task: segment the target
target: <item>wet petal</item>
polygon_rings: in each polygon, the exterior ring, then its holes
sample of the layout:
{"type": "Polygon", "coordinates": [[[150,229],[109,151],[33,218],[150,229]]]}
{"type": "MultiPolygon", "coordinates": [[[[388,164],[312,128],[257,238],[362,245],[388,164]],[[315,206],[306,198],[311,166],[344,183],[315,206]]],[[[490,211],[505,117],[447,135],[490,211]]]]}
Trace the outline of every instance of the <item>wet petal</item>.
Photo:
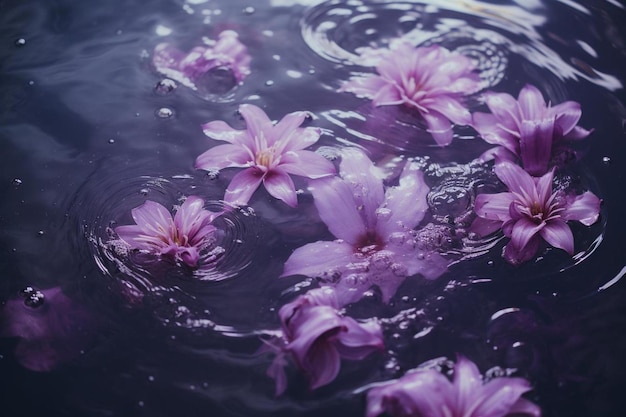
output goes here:
{"type": "Polygon", "coordinates": [[[587,226],[594,224],[598,220],[601,201],[594,193],[587,191],[580,195],[579,195],[574,198],[568,197],[567,199],[568,203],[566,209],[561,213],[561,217],[566,220],[576,220],[587,226]]]}
{"type": "Polygon", "coordinates": [[[342,272],[349,263],[353,261],[353,257],[354,251],[352,245],[344,242],[332,241],[318,241],[310,243],[296,249],[285,263],[283,272],[281,276],[301,275],[331,279],[331,277],[325,277],[324,273],[328,271],[342,272]]]}
{"type": "Polygon", "coordinates": [[[381,327],[377,322],[372,320],[364,323],[360,323],[349,317],[344,317],[342,323],[345,327],[345,331],[339,333],[337,337],[337,350],[342,358],[353,360],[360,360],[364,358],[374,351],[384,349],[383,337],[381,327]]]}
{"type": "Polygon", "coordinates": [[[503,162],[514,162],[516,159],[516,155],[509,150],[502,146],[497,146],[486,151],[482,153],[479,157],[475,159],[476,162],[483,163],[493,160],[495,160],[496,164],[503,162]]]}
{"type": "Polygon", "coordinates": [[[230,167],[242,167],[247,166],[249,162],[253,160],[250,151],[246,148],[236,145],[226,144],[228,145],[218,145],[206,151],[196,158],[195,168],[209,171],[214,170],[218,170],[230,167]]]}
{"type": "Polygon", "coordinates": [[[544,228],[540,232],[542,238],[552,246],[558,248],[565,250],[568,254],[573,255],[574,251],[574,239],[571,230],[565,221],[558,219],[548,222],[544,228]]]}
{"type": "Polygon", "coordinates": [[[146,234],[154,236],[164,236],[171,237],[175,227],[170,213],[165,207],[158,203],[148,200],[145,203],[138,207],[132,209],[131,213],[133,218],[138,226],[143,229],[146,234]]]}
{"type": "Polygon", "coordinates": [[[474,113],[472,116],[472,125],[479,133],[482,138],[488,143],[503,146],[511,152],[515,154],[519,154],[519,139],[507,131],[501,128],[496,117],[490,114],[482,113],[474,113]]]}
{"type": "Polygon", "coordinates": [[[115,233],[124,241],[134,248],[141,249],[148,249],[152,246],[138,239],[145,234],[139,226],[135,225],[125,225],[123,226],[119,226],[114,229],[115,233]]]}
{"type": "Polygon", "coordinates": [[[235,144],[236,143],[240,144],[246,142],[248,135],[245,130],[236,130],[223,121],[219,120],[220,121],[212,121],[201,125],[204,134],[212,139],[224,141],[235,144]]]}
{"type": "Polygon", "coordinates": [[[546,114],[546,103],[540,91],[533,85],[528,84],[523,87],[519,94],[518,99],[520,109],[523,120],[536,120],[543,119],[546,114]]]}
{"type": "Polygon", "coordinates": [[[398,88],[395,84],[386,84],[376,91],[372,98],[372,102],[375,106],[392,105],[397,105],[402,104],[408,102],[402,95],[398,88]]]}
{"type": "Polygon", "coordinates": [[[504,93],[486,93],[484,97],[485,102],[489,108],[498,123],[511,132],[518,132],[521,121],[521,116],[518,103],[511,95],[504,93]]]}
{"type": "MultiPolygon", "coordinates": [[[[371,98],[381,89],[388,85],[388,82],[381,77],[376,75],[364,75],[362,76],[357,76],[353,77],[348,81],[343,84],[339,90],[341,92],[349,92],[361,97],[371,98]]],[[[396,99],[400,98],[396,95],[396,99]]]]}
{"type": "Polygon", "coordinates": [[[488,417],[499,417],[508,415],[512,413],[512,408],[520,398],[522,394],[528,391],[530,387],[527,381],[521,378],[515,378],[502,377],[493,379],[489,382],[480,390],[481,396],[475,399],[480,402],[474,410],[473,415],[488,417]]]}
{"type": "Polygon", "coordinates": [[[514,223],[511,235],[511,242],[515,248],[523,249],[527,245],[531,238],[541,231],[546,225],[545,223],[536,224],[526,218],[522,218],[514,223]]]}
{"type": "Polygon", "coordinates": [[[334,380],[338,374],[340,369],[340,356],[336,349],[332,346],[321,341],[312,346],[307,359],[307,366],[303,369],[306,373],[308,377],[311,390],[316,389],[322,386],[326,385],[334,380]]]}
{"type": "Polygon", "coordinates": [[[477,215],[485,219],[503,222],[510,220],[510,205],[514,202],[515,198],[512,193],[504,192],[506,193],[488,194],[480,194],[476,197],[474,209],[477,215]]]}
{"type": "Polygon", "coordinates": [[[554,106],[548,109],[547,115],[556,118],[556,125],[563,136],[568,135],[576,126],[581,117],[582,111],[579,103],[572,101],[568,101],[554,106]]]}
{"type": "Polygon", "coordinates": [[[518,265],[529,260],[533,258],[537,251],[539,247],[540,239],[539,235],[534,235],[528,242],[525,246],[520,248],[515,246],[510,241],[505,247],[503,253],[504,258],[510,263],[514,265],[518,265]]]}
{"type": "Polygon", "coordinates": [[[252,195],[260,185],[264,174],[255,168],[249,168],[240,172],[233,177],[226,190],[224,200],[229,203],[241,205],[247,204],[252,195]]]}
{"type": "Polygon", "coordinates": [[[438,112],[454,123],[460,125],[468,125],[472,123],[472,116],[468,109],[464,106],[456,99],[445,95],[441,95],[433,99],[433,102],[428,105],[429,110],[433,110],[438,112]]]}
{"type": "Polygon", "coordinates": [[[264,130],[273,125],[272,122],[263,110],[255,105],[251,104],[243,104],[239,106],[239,111],[246,123],[249,134],[252,138],[261,136],[264,134],[264,130]]]}
{"type": "MultiPolygon", "coordinates": [[[[297,129],[304,121],[307,115],[308,114],[305,112],[300,111],[287,114],[275,125],[265,129],[268,137],[268,145],[270,146],[275,143],[280,143],[287,144],[292,141],[298,142],[298,133],[303,129],[297,129]],[[269,140],[270,136],[272,140],[269,140]]],[[[280,149],[285,149],[282,145],[280,149]]]]}
{"type": "Polygon", "coordinates": [[[330,232],[336,237],[344,240],[351,244],[355,244],[366,232],[365,226],[355,203],[351,187],[345,182],[336,177],[317,180],[311,184],[310,189],[313,196],[315,205],[322,220],[327,226],[330,232]]]}
{"type": "Polygon", "coordinates": [[[307,177],[312,179],[316,179],[336,174],[335,173],[335,167],[331,162],[321,155],[311,151],[299,150],[301,151],[291,151],[282,155],[280,168],[286,172],[292,174],[307,177]]]}
{"type": "Polygon", "coordinates": [[[421,113],[428,126],[427,131],[432,134],[438,145],[443,146],[449,145],[453,138],[453,134],[452,125],[446,116],[436,111],[430,111],[427,113],[421,113]]]}
{"type": "Polygon", "coordinates": [[[554,126],[555,120],[553,119],[547,119],[527,121],[523,121],[521,126],[520,149],[520,155],[524,169],[532,175],[537,176],[545,174],[548,170],[548,166],[551,156],[554,134],[554,126]]]}
{"type": "Polygon", "coordinates": [[[263,182],[265,187],[269,194],[278,199],[281,200],[291,207],[297,207],[297,196],[294,183],[290,176],[287,173],[280,169],[276,169],[271,171],[264,177],[263,182]]]}
{"type": "Polygon", "coordinates": [[[515,164],[508,162],[504,162],[497,164],[494,168],[494,170],[499,179],[507,186],[510,191],[522,195],[533,195],[536,191],[536,186],[531,176],[523,169],[515,164]]]}
{"type": "Polygon", "coordinates": [[[482,378],[477,366],[471,361],[467,359],[463,356],[459,354],[454,372],[454,379],[453,383],[457,396],[456,402],[458,411],[467,411],[476,399],[477,394],[480,394],[480,389],[482,385],[482,378]]]}
{"type": "Polygon", "coordinates": [[[519,398],[515,404],[513,404],[509,410],[509,414],[516,415],[516,414],[527,415],[533,417],[541,417],[541,411],[540,407],[528,400],[524,398],[519,398]]]}

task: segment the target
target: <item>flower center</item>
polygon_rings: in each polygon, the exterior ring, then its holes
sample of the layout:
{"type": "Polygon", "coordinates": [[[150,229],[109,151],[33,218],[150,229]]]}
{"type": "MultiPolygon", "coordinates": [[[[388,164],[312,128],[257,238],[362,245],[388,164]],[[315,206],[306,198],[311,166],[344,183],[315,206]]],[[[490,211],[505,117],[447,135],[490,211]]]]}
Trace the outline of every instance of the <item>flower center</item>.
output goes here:
{"type": "Polygon", "coordinates": [[[256,165],[264,167],[269,170],[273,166],[275,162],[276,156],[276,151],[274,147],[270,147],[257,153],[255,160],[256,165]]]}
{"type": "Polygon", "coordinates": [[[544,215],[543,211],[543,207],[538,203],[537,202],[533,202],[529,208],[530,208],[530,215],[532,220],[536,223],[541,223],[543,220],[544,215]]]}
{"type": "Polygon", "coordinates": [[[368,232],[359,239],[355,246],[358,252],[365,254],[371,254],[378,251],[382,249],[385,244],[375,232],[368,232]]]}

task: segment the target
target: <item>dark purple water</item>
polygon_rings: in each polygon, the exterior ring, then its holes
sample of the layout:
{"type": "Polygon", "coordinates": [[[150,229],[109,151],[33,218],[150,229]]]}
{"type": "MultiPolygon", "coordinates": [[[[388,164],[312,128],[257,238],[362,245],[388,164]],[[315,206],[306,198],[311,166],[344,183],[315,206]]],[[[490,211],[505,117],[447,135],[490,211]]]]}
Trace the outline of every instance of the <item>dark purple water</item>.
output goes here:
{"type": "MultiPolygon", "coordinates": [[[[14,298],[28,285],[41,290],[60,286],[73,305],[71,317],[52,335],[53,370],[32,371],[18,361],[15,338],[0,338],[0,414],[8,416],[331,416],[363,416],[365,396],[357,391],[366,384],[395,377],[427,360],[463,353],[485,370],[493,367],[514,368],[536,387],[528,397],[540,405],[545,416],[626,416],[623,388],[626,384],[626,273],[624,194],[626,163],[626,4],[616,0],[419,2],[180,0],[124,1],[0,0],[0,302],[14,298]],[[351,307],[351,316],[382,318],[388,352],[357,362],[344,362],[338,379],[313,393],[294,369],[289,370],[290,387],[282,397],[273,397],[273,382],[264,374],[272,358],[253,355],[260,345],[258,336],[279,327],[276,309],[292,299],[302,277],[278,278],[290,251],[308,242],[331,239],[305,190],[296,210],[257,192],[246,209],[228,214],[220,223],[226,255],[207,276],[223,280],[197,279],[173,270],[144,271],[124,264],[106,245],[108,226],[130,223],[130,210],[149,198],[170,207],[183,195],[196,194],[217,205],[233,173],[226,170],[215,180],[193,168],[194,159],[210,145],[199,126],[212,119],[242,125],[235,111],[240,103],[256,103],[274,119],[296,110],[309,110],[314,116],[310,124],[326,130],[319,143],[330,152],[350,143],[368,148],[381,164],[398,156],[423,158],[430,190],[430,213],[424,221],[446,236],[439,249],[454,265],[437,281],[408,279],[388,306],[372,296],[351,307]],[[596,131],[576,147],[581,156],[570,176],[603,199],[600,222],[589,228],[574,228],[577,253],[574,259],[555,249],[517,268],[499,258],[503,240],[471,242],[459,234],[478,185],[488,187],[495,181],[488,167],[469,163],[490,147],[468,127],[447,148],[437,148],[432,140],[406,141],[418,131],[385,111],[373,113],[366,100],[335,92],[353,69],[354,49],[382,41],[406,33],[421,44],[439,44],[474,57],[491,88],[515,94],[526,83],[535,84],[555,103],[573,99],[583,105],[581,125],[596,131]],[[239,86],[224,94],[201,94],[182,86],[165,95],[154,90],[162,78],[149,64],[153,46],[165,40],[187,50],[226,29],[236,30],[252,56],[251,75],[239,86]]],[[[34,314],[50,314],[49,299],[34,314]]]]}

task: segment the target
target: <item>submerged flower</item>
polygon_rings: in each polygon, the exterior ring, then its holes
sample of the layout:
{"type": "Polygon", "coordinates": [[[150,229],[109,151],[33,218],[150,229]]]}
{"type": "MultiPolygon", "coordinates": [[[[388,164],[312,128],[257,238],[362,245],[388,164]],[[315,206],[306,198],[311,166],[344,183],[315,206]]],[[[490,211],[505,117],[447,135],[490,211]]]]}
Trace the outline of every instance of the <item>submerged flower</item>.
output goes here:
{"type": "Polygon", "coordinates": [[[440,146],[448,145],[453,139],[452,123],[466,125],[471,123],[471,114],[461,102],[463,96],[476,92],[480,87],[478,75],[472,72],[475,66],[469,58],[439,46],[420,47],[416,48],[405,41],[398,41],[391,44],[390,50],[367,50],[361,57],[364,62],[374,64],[378,74],[361,75],[353,77],[341,87],[340,91],[345,91],[372,99],[374,105],[379,106],[400,104],[417,109],[427,124],[429,131],[440,146]]]}
{"type": "Polygon", "coordinates": [[[158,44],[155,48],[153,56],[153,64],[158,72],[195,90],[197,80],[212,69],[223,67],[227,68],[231,71],[236,82],[241,82],[250,72],[250,57],[245,46],[239,42],[237,32],[228,30],[220,33],[218,39],[210,46],[196,46],[190,52],[186,54],[170,44],[166,43],[158,44]]]}
{"type": "Polygon", "coordinates": [[[446,262],[440,255],[422,249],[416,240],[413,228],[419,224],[428,208],[426,198],[429,189],[424,182],[422,173],[414,163],[407,164],[400,177],[398,186],[384,188],[381,176],[368,157],[359,150],[344,150],[340,170],[341,178],[335,177],[316,181],[310,188],[321,219],[325,222],[329,230],[338,240],[313,242],[295,250],[285,264],[283,276],[300,274],[312,277],[319,277],[336,288],[342,304],[357,301],[371,286],[378,286],[386,303],[391,298],[405,278],[419,273],[430,280],[439,277],[446,269],[446,262]]]}
{"type": "Polygon", "coordinates": [[[38,291],[30,286],[21,292],[22,296],[6,301],[1,311],[0,332],[1,337],[18,337],[19,341],[16,346],[15,354],[18,361],[25,367],[34,371],[50,371],[62,363],[79,356],[89,344],[95,335],[89,328],[94,323],[94,319],[83,306],[66,296],[59,287],[55,287],[38,291]]]}
{"type": "Polygon", "coordinates": [[[320,135],[320,129],[309,127],[303,128],[299,127],[307,117],[307,112],[296,112],[287,114],[276,124],[272,123],[263,110],[254,105],[244,104],[238,108],[246,123],[247,130],[235,130],[222,121],[213,121],[203,125],[204,134],[213,139],[228,142],[228,144],[215,146],[199,156],[196,161],[196,168],[212,171],[230,167],[247,168],[234,176],[225,193],[225,201],[235,204],[246,204],[262,182],[269,194],[292,207],[297,206],[297,198],[295,186],[289,174],[302,176],[314,179],[333,175],[335,171],[333,164],[321,155],[304,149],[317,142],[320,135]]]}
{"type": "Polygon", "coordinates": [[[508,187],[509,191],[496,194],[481,194],[476,197],[475,208],[477,215],[485,219],[500,222],[505,236],[511,239],[504,249],[504,258],[511,263],[516,264],[529,260],[535,255],[542,239],[552,246],[562,249],[572,256],[574,252],[574,238],[566,221],[575,220],[587,226],[591,225],[597,221],[599,215],[600,201],[594,194],[588,191],[578,196],[567,195],[561,191],[554,191],[552,186],[554,169],[539,178],[534,178],[516,164],[504,162],[496,165],[495,172],[499,179],[508,187]]]}
{"type": "Polygon", "coordinates": [[[337,298],[333,288],[325,287],[309,291],[292,302],[283,306],[279,312],[285,344],[268,372],[277,381],[277,394],[282,393],[286,387],[286,378],[282,367],[285,363],[283,354],[290,354],[299,368],[305,373],[313,390],[333,381],[339,373],[341,359],[360,360],[377,350],[382,350],[384,346],[380,325],[372,320],[360,323],[353,319],[339,314],[337,298]]]}
{"type": "Polygon", "coordinates": [[[114,229],[117,235],[132,248],[181,261],[191,267],[196,267],[200,258],[200,252],[208,246],[213,243],[215,228],[211,223],[215,217],[214,213],[204,209],[204,202],[201,198],[194,196],[189,196],[176,212],[173,218],[168,210],[161,204],[148,200],[140,206],[133,209],[131,213],[136,225],[119,226],[114,229]]]}
{"type": "Polygon", "coordinates": [[[545,174],[548,170],[551,156],[562,140],[579,139],[587,137],[591,132],[582,128],[577,125],[582,113],[580,103],[569,101],[553,106],[546,104],[540,91],[532,85],[526,85],[520,92],[517,100],[509,94],[503,93],[485,93],[485,101],[492,114],[482,113],[473,113],[473,126],[486,142],[497,145],[519,158],[524,169],[532,175],[537,176],[545,174]]]}
{"type": "Polygon", "coordinates": [[[526,379],[513,377],[498,377],[484,383],[476,365],[465,357],[459,356],[454,371],[454,377],[452,382],[436,369],[419,369],[410,371],[398,380],[394,380],[369,390],[367,397],[367,410],[366,417],[375,417],[384,413],[394,417],[502,417],[511,415],[540,417],[542,412],[536,404],[520,396],[531,389],[526,379]]]}

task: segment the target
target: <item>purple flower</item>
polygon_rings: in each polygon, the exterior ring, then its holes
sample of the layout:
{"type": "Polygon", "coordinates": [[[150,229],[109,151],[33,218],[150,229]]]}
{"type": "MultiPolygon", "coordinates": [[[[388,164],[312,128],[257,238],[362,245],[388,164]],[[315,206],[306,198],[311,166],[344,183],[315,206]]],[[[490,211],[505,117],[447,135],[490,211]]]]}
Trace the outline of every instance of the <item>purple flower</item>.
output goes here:
{"type": "Polygon", "coordinates": [[[452,123],[466,125],[471,123],[471,114],[460,101],[463,96],[476,92],[480,87],[478,75],[473,73],[474,65],[470,59],[458,53],[452,52],[440,46],[420,47],[416,48],[405,41],[400,40],[392,43],[389,50],[376,50],[366,49],[361,58],[365,64],[374,64],[378,74],[361,75],[353,77],[341,87],[339,91],[347,91],[363,97],[371,98],[376,106],[401,104],[417,109],[427,124],[429,131],[440,146],[449,145],[453,138],[452,123]]]}
{"type": "Polygon", "coordinates": [[[572,256],[574,252],[574,238],[566,221],[576,220],[587,226],[591,225],[597,221],[599,215],[600,201],[594,194],[588,191],[578,196],[567,195],[561,191],[554,191],[552,186],[554,169],[539,178],[533,178],[519,166],[509,162],[503,162],[495,166],[495,172],[498,177],[508,188],[509,192],[494,194],[481,194],[477,196],[474,209],[477,215],[485,219],[500,222],[505,236],[511,239],[504,249],[504,258],[512,264],[519,264],[532,258],[538,250],[539,244],[542,239],[552,246],[564,250],[572,256]]]}
{"type": "Polygon", "coordinates": [[[204,209],[204,202],[201,198],[194,196],[189,196],[176,212],[174,219],[166,208],[158,203],[148,200],[143,205],[132,209],[132,216],[137,225],[119,226],[114,229],[117,235],[132,248],[180,261],[191,267],[196,267],[200,258],[200,252],[214,242],[214,233],[216,229],[211,223],[216,214],[204,209]]]}
{"type": "Polygon", "coordinates": [[[197,89],[195,84],[198,79],[212,69],[225,66],[231,70],[236,81],[241,82],[250,72],[250,57],[245,46],[239,42],[237,32],[228,30],[220,33],[218,40],[209,47],[203,46],[194,47],[190,52],[186,54],[170,44],[166,43],[158,44],[155,48],[153,56],[153,64],[158,72],[192,89],[197,89]]]}
{"type": "Polygon", "coordinates": [[[245,103],[238,108],[246,123],[247,130],[235,130],[222,121],[213,121],[203,125],[204,133],[212,139],[228,142],[228,144],[216,146],[203,153],[196,159],[196,168],[212,171],[230,167],[247,168],[234,176],[225,193],[225,201],[235,204],[246,204],[262,182],[269,194],[293,207],[297,206],[297,198],[295,186],[289,174],[303,176],[313,179],[334,175],[335,171],[333,164],[321,155],[304,149],[317,142],[321,130],[312,127],[300,128],[306,117],[307,112],[296,112],[287,114],[275,125],[259,107],[245,103]]]}
{"type": "Polygon", "coordinates": [[[400,379],[387,382],[368,391],[366,417],[375,417],[383,413],[396,417],[501,417],[512,415],[541,416],[541,410],[537,405],[520,396],[531,389],[527,380],[513,377],[498,377],[484,383],[476,365],[459,354],[454,372],[454,378],[452,382],[441,373],[433,369],[418,369],[410,371],[400,379]]]}
{"type": "Polygon", "coordinates": [[[473,113],[473,126],[488,143],[497,145],[521,159],[521,164],[531,175],[538,176],[545,174],[549,168],[549,163],[553,152],[562,140],[581,139],[587,137],[591,132],[576,125],[581,117],[581,108],[579,103],[571,101],[552,106],[546,104],[540,91],[532,85],[526,85],[519,93],[518,100],[506,93],[486,93],[484,99],[492,114],[480,113],[473,113]]]}
{"type": "Polygon", "coordinates": [[[407,164],[400,177],[398,186],[384,188],[381,174],[366,155],[354,149],[345,149],[340,167],[341,178],[335,177],[315,181],[310,188],[320,216],[337,240],[310,243],[295,250],[285,264],[283,276],[300,274],[321,279],[335,286],[342,303],[357,301],[367,289],[375,285],[379,287],[385,302],[389,300],[406,277],[420,273],[428,279],[433,279],[441,275],[446,269],[446,261],[438,254],[421,249],[412,229],[419,224],[428,208],[426,198],[429,189],[424,182],[422,173],[414,163],[407,164]]]}
{"type": "Polygon", "coordinates": [[[7,301],[2,309],[1,333],[2,337],[16,337],[20,339],[16,346],[15,354],[18,361],[25,367],[34,371],[48,371],[80,355],[81,351],[86,348],[94,334],[86,329],[93,323],[93,318],[82,306],[66,296],[59,287],[55,287],[39,291],[29,287],[22,292],[22,296],[7,301]]]}
{"type": "Polygon", "coordinates": [[[305,373],[309,381],[312,390],[334,381],[339,372],[341,359],[360,360],[377,350],[382,350],[384,346],[380,325],[374,320],[360,323],[351,318],[340,315],[338,311],[339,307],[335,291],[327,286],[309,291],[292,302],[283,306],[279,312],[285,344],[268,372],[277,381],[277,396],[286,389],[286,378],[283,370],[285,353],[290,354],[299,368],[305,373]]]}

